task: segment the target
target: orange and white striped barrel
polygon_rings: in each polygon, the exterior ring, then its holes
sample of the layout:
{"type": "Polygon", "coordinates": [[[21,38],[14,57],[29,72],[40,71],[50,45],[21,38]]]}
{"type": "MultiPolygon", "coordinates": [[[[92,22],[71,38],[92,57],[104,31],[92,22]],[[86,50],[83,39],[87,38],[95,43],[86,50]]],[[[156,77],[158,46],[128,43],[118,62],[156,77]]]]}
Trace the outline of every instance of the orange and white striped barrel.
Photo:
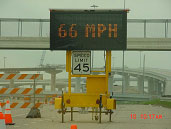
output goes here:
{"type": "Polygon", "coordinates": [[[52,93],[51,98],[49,102],[50,104],[54,104],[55,103],[55,99],[57,96],[57,94],[53,94],[52,93]]]}
{"type": "Polygon", "coordinates": [[[12,80],[10,79],[17,80],[35,80],[33,79],[39,80],[43,80],[43,74],[0,74],[0,80],[12,80]]]}
{"type": "Polygon", "coordinates": [[[10,103],[9,99],[8,101],[7,99],[6,104],[5,114],[11,114],[10,103]]]}
{"type": "Polygon", "coordinates": [[[8,99],[6,102],[5,116],[5,123],[6,125],[14,123],[12,121],[11,111],[10,106],[10,101],[8,99]]]}
{"type": "MultiPolygon", "coordinates": [[[[26,95],[33,94],[34,90],[33,88],[0,88],[0,94],[5,94],[12,95],[17,94],[26,95]]],[[[43,88],[36,88],[35,90],[35,94],[39,94],[43,93],[43,88]]]]}
{"type": "MultiPolygon", "coordinates": [[[[16,102],[14,102],[10,104],[10,108],[33,108],[34,106],[34,104],[29,102],[22,103],[16,102]]],[[[35,103],[35,107],[38,108],[42,107],[43,105],[43,103],[35,103]]],[[[1,103],[2,108],[4,108],[6,104],[7,103],[1,103]]]]}

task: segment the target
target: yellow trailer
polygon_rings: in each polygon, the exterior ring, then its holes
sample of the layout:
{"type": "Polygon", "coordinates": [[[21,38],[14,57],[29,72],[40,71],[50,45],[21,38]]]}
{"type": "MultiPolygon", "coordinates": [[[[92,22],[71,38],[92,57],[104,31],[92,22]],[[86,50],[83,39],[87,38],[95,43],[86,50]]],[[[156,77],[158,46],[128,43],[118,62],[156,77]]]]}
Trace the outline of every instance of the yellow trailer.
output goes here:
{"type": "MultiPolygon", "coordinates": [[[[111,74],[111,51],[106,51],[106,54],[105,71],[91,71],[91,74],[85,75],[81,75],[83,74],[78,75],[72,74],[71,67],[71,63],[72,51],[67,51],[66,54],[66,72],[68,72],[68,91],[67,93],[63,93],[61,98],[56,98],[55,101],[55,109],[60,109],[60,110],[62,113],[62,122],[64,122],[64,114],[67,112],[71,112],[71,120],[73,120],[73,112],[78,112],[73,110],[75,107],[84,108],[91,108],[92,110],[87,112],[90,112],[95,113],[93,112],[99,113],[99,121],[101,124],[101,113],[105,113],[108,114],[109,112],[109,121],[111,121],[111,116],[113,108],[114,109],[116,109],[116,103],[115,99],[111,98],[108,90],[108,78],[111,74]],[[87,89],[86,93],[71,93],[71,78],[74,77],[86,77],[86,89],[87,89]],[[71,108],[71,110],[67,111],[68,108],[71,108]],[[99,73],[104,73],[102,74],[98,74],[99,73]],[[93,73],[97,73],[97,74],[93,74],[93,73]],[[104,109],[103,111],[101,110],[104,109]]],[[[96,118],[97,120],[97,115],[96,118]]]]}

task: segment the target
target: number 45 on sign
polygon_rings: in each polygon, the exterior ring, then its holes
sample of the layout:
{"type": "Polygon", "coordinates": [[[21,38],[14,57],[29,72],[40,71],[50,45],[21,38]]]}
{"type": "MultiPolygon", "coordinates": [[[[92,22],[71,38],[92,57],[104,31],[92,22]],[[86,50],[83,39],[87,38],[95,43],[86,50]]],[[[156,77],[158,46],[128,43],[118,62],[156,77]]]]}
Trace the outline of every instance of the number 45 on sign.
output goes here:
{"type": "Polygon", "coordinates": [[[72,73],[75,74],[79,74],[77,75],[84,74],[90,74],[91,66],[91,51],[73,51],[72,54],[72,73]]]}

